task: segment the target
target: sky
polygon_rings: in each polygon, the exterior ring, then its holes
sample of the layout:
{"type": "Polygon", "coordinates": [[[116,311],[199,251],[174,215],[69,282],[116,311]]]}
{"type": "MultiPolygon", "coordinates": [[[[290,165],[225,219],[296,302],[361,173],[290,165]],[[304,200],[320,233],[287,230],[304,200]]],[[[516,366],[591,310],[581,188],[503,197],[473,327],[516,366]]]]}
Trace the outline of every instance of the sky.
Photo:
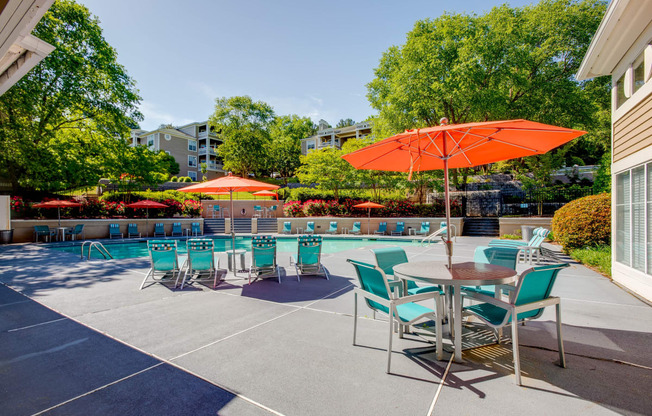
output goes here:
{"type": "MultiPolygon", "coordinates": [[[[317,122],[322,118],[334,126],[340,119],[350,118],[358,122],[376,113],[367,100],[367,85],[374,77],[374,72],[385,50],[394,45],[402,45],[416,21],[441,16],[444,12],[481,14],[506,1],[485,0],[431,1],[411,0],[333,0],[329,1],[255,0],[77,0],[98,17],[106,39],[118,52],[118,61],[135,80],[142,99],[139,110],[145,115],[140,127],[149,131],[163,124],[183,125],[191,122],[207,120],[213,112],[216,98],[246,95],[271,105],[277,115],[297,114],[317,122]]],[[[514,7],[532,4],[532,0],[515,0],[507,2],[514,7]]]]}

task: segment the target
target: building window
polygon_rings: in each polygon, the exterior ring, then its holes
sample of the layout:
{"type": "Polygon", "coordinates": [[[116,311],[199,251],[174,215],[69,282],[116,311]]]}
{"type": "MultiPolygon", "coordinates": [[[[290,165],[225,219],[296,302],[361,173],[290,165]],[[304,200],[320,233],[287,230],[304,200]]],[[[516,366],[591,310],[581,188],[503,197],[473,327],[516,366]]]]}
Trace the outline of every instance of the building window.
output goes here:
{"type": "Polygon", "coordinates": [[[147,138],[147,146],[150,147],[154,147],[155,145],[155,135],[149,135],[147,138]]]}
{"type": "Polygon", "coordinates": [[[195,140],[189,140],[188,143],[188,151],[195,152],[197,151],[197,141],[195,140]]]}
{"type": "Polygon", "coordinates": [[[640,89],[645,83],[645,78],[644,53],[642,53],[633,64],[633,83],[634,81],[633,89],[634,93],[640,89]]]}
{"type": "Polygon", "coordinates": [[[307,150],[313,150],[315,149],[315,145],[314,141],[309,141],[311,142],[307,142],[306,147],[307,150]]]}
{"type": "Polygon", "coordinates": [[[625,91],[626,85],[625,79],[626,77],[626,73],[624,73],[618,80],[616,84],[616,108],[619,108],[628,98],[626,95],[625,91]]]}
{"type": "Polygon", "coordinates": [[[188,166],[191,167],[197,167],[197,156],[188,155],[188,166]]]}
{"type": "Polygon", "coordinates": [[[195,171],[188,171],[188,175],[192,180],[193,181],[197,181],[197,172],[195,171]]]}

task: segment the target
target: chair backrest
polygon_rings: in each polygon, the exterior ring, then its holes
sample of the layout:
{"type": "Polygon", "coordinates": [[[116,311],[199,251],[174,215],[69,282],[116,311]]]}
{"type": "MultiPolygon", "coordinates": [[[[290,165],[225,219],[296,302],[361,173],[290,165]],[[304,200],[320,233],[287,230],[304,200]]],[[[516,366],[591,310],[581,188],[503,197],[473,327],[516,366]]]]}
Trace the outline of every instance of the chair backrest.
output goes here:
{"type": "Polygon", "coordinates": [[[201,232],[200,223],[196,222],[192,222],[194,223],[191,223],[191,232],[194,233],[199,233],[201,232]]]}
{"type": "Polygon", "coordinates": [[[173,222],[173,227],[172,232],[175,233],[180,233],[182,232],[181,223],[179,222],[175,222],[174,224],[173,222]]]}
{"type": "Polygon", "coordinates": [[[152,268],[157,271],[169,271],[178,269],[177,248],[176,240],[150,240],[148,243],[148,247],[152,268]]]}
{"type": "Polygon", "coordinates": [[[430,229],[430,223],[428,222],[422,222],[420,232],[423,233],[428,233],[430,229]]]}
{"type": "Polygon", "coordinates": [[[306,231],[313,231],[314,233],[314,223],[313,221],[309,221],[308,223],[307,221],[306,231]]]}
{"type": "Polygon", "coordinates": [[[291,233],[291,222],[287,221],[288,222],[284,222],[283,228],[283,232],[291,233]]]}
{"type": "Polygon", "coordinates": [[[357,232],[360,231],[361,223],[362,222],[357,221],[355,223],[354,221],[353,227],[351,231],[357,232]]]}
{"type": "MultiPolygon", "coordinates": [[[[377,266],[387,275],[394,276],[393,266],[409,262],[407,256],[404,250],[400,247],[396,246],[386,247],[371,249],[371,250],[375,257],[377,266]]],[[[419,287],[414,281],[408,280],[407,285],[408,289],[419,287]]]]}
{"type": "MultiPolygon", "coordinates": [[[[377,296],[390,300],[390,290],[386,276],[381,269],[369,264],[350,259],[346,260],[354,266],[361,289],[377,296]]],[[[365,301],[370,308],[380,310],[386,313],[390,313],[388,307],[372,300],[365,298],[365,301]]]]}
{"type": "Polygon", "coordinates": [[[297,263],[301,265],[315,265],[320,263],[321,250],[322,246],[322,236],[312,236],[302,236],[298,238],[298,244],[297,263]]]}
{"type": "Polygon", "coordinates": [[[156,223],[155,226],[155,233],[164,233],[164,224],[162,223],[156,223]]]}
{"type": "Polygon", "coordinates": [[[110,227],[110,234],[118,234],[120,233],[120,229],[119,224],[116,224],[114,223],[109,225],[110,227]]]}
{"type": "Polygon", "coordinates": [[[262,210],[261,206],[259,205],[254,205],[254,210],[258,211],[262,210]]]}
{"type": "Polygon", "coordinates": [[[49,233],[49,226],[45,225],[36,225],[38,226],[34,226],[35,232],[38,233],[49,233]]]}
{"type": "MultiPolygon", "coordinates": [[[[549,297],[558,274],[560,270],[570,266],[566,263],[550,265],[539,266],[528,269],[521,274],[516,284],[516,288],[510,295],[510,304],[519,305],[540,301],[549,297]]],[[[533,319],[539,317],[543,312],[543,308],[530,311],[522,312],[518,314],[518,319],[532,318],[533,319]]]]}
{"type": "Polygon", "coordinates": [[[276,211],[277,209],[277,205],[274,205],[269,208],[271,212],[272,211],[276,211]]]}
{"type": "Polygon", "coordinates": [[[219,212],[220,210],[220,206],[218,205],[214,205],[213,207],[213,211],[215,212],[219,212]]]}
{"type": "Polygon", "coordinates": [[[214,268],[214,241],[211,239],[190,239],[187,241],[188,259],[191,270],[210,270],[214,268]]]}
{"type": "Polygon", "coordinates": [[[475,249],[473,262],[504,266],[515,270],[519,253],[519,249],[515,248],[491,247],[479,246],[475,249]]]}
{"type": "Polygon", "coordinates": [[[404,231],[404,222],[402,221],[398,221],[396,225],[396,232],[400,232],[404,231]]]}
{"type": "Polygon", "coordinates": [[[276,238],[272,236],[254,236],[252,239],[252,262],[255,267],[271,267],[276,265],[276,238]]]}
{"type": "Polygon", "coordinates": [[[387,226],[387,222],[380,222],[379,225],[378,231],[381,232],[387,231],[386,230],[387,226]]]}
{"type": "Polygon", "coordinates": [[[85,224],[76,224],[72,232],[75,234],[79,234],[83,231],[84,225],[85,224]]]}
{"type": "Polygon", "coordinates": [[[337,231],[338,222],[336,221],[331,221],[329,231],[337,231]]]}
{"type": "Polygon", "coordinates": [[[133,223],[129,223],[131,224],[128,224],[128,234],[137,234],[138,232],[138,228],[137,224],[133,223]]]}
{"type": "Polygon", "coordinates": [[[541,228],[534,229],[533,236],[529,242],[528,241],[528,246],[533,247],[540,247],[543,242],[548,235],[550,234],[550,230],[541,227],[541,228]]]}

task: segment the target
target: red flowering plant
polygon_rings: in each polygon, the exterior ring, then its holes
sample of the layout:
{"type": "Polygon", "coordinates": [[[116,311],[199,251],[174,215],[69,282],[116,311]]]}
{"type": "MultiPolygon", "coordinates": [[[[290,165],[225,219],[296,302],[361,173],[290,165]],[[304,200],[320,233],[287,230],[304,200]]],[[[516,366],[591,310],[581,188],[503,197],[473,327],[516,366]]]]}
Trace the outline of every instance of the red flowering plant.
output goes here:
{"type": "Polygon", "coordinates": [[[120,202],[102,201],[103,206],[103,210],[106,215],[111,217],[120,216],[124,216],[126,208],[126,204],[120,200],[120,202]]]}
{"type": "Polygon", "coordinates": [[[184,205],[180,202],[173,199],[167,199],[161,202],[169,207],[161,209],[166,217],[173,217],[176,215],[181,215],[184,209],[184,205]]]}
{"type": "Polygon", "coordinates": [[[193,217],[197,217],[201,216],[202,208],[202,206],[200,202],[193,200],[188,199],[184,201],[183,206],[183,214],[186,216],[193,217]]]}
{"type": "Polygon", "coordinates": [[[322,216],[327,215],[328,209],[328,204],[323,200],[307,200],[303,205],[303,211],[306,216],[322,216]]]}
{"type": "Polygon", "coordinates": [[[24,209],[25,205],[25,204],[22,198],[18,196],[15,196],[10,199],[10,202],[11,210],[18,212],[20,212],[24,209]]]}
{"type": "Polygon", "coordinates": [[[283,208],[284,214],[287,217],[300,217],[304,215],[303,212],[303,207],[300,201],[288,201],[288,202],[284,204],[283,208]]]}
{"type": "Polygon", "coordinates": [[[379,215],[385,217],[409,217],[414,215],[415,211],[414,205],[412,202],[403,200],[392,200],[384,202],[385,208],[377,210],[379,215]]]}

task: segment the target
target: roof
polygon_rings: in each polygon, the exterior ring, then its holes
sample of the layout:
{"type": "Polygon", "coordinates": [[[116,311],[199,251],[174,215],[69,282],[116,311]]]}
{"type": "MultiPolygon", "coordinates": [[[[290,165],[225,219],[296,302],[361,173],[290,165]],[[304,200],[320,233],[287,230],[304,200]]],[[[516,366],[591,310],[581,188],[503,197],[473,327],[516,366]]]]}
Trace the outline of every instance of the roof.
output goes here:
{"type": "Polygon", "coordinates": [[[576,78],[582,80],[605,75],[612,75],[617,66],[652,21],[652,1],[624,0],[612,0],[608,7],[604,17],[594,36],[577,73],[576,78]]]}
{"type": "Polygon", "coordinates": [[[143,133],[139,134],[138,135],[139,139],[141,137],[145,137],[152,134],[157,133],[163,133],[173,135],[177,137],[180,137],[188,139],[196,140],[196,137],[195,137],[177,129],[164,128],[160,128],[152,131],[144,131],[143,133]]]}

